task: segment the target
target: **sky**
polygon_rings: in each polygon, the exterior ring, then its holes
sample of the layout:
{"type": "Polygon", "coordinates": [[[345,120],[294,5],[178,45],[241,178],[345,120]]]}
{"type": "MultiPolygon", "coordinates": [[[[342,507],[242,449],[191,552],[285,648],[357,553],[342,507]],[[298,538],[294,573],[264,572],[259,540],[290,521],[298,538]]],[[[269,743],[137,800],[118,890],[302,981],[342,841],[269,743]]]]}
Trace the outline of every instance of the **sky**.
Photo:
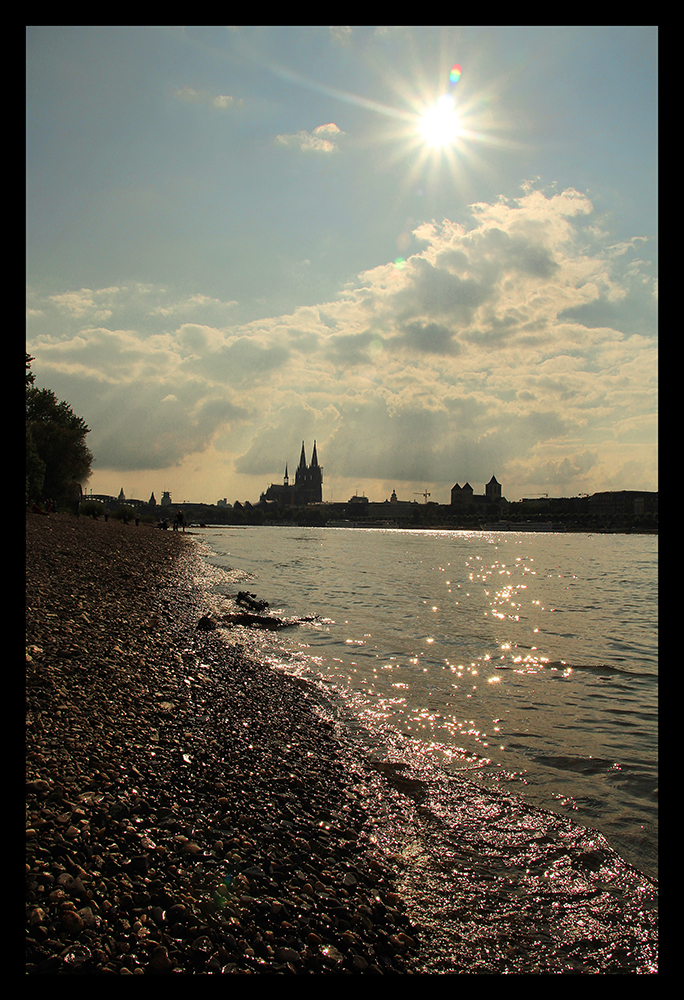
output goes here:
{"type": "Polygon", "coordinates": [[[494,473],[509,501],[535,495],[572,496],[604,490],[657,490],[657,29],[653,27],[273,26],[168,27],[38,26],[27,28],[26,213],[27,342],[37,386],[50,388],[87,422],[94,461],[87,491],[145,499],[168,490],[176,502],[254,501],[317,444],[325,500],[342,501],[357,493],[382,502],[395,489],[399,499],[449,503],[451,486],[468,482],[478,494],[494,473]]]}

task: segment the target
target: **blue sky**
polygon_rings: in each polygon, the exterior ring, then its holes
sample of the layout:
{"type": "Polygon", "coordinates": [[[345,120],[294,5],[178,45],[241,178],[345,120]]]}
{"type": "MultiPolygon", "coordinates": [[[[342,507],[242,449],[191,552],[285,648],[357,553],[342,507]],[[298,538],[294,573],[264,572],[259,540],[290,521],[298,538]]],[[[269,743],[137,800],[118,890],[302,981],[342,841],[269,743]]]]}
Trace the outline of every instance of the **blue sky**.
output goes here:
{"type": "Polygon", "coordinates": [[[433,499],[446,504],[452,484],[468,481],[478,493],[494,472],[509,500],[536,493],[571,495],[605,489],[657,489],[657,29],[648,27],[93,27],[29,27],[27,34],[27,341],[38,386],[49,386],[88,422],[95,461],[89,489],[143,498],[169,490],[176,501],[255,500],[315,439],[324,473],[324,499],[343,500],[358,491],[377,501],[429,490],[433,499]],[[458,83],[449,81],[454,64],[462,66],[458,83]]]}

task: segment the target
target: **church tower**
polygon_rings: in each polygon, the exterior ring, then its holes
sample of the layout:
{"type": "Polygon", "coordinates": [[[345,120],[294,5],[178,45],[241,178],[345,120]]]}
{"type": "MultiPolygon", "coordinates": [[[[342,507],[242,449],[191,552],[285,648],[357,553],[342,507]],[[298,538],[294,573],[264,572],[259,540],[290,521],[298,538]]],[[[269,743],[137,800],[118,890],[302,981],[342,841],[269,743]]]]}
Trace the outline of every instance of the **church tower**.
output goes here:
{"type": "Polygon", "coordinates": [[[316,443],[314,440],[311,466],[307,466],[305,454],[305,446],[303,441],[299,465],[296,471],[295,480],[295,504],[300,505],[322,502],[322,470],[318,463],[316,443]]]}
{"type": "Polygon", "coordinates": [[[317,455],[316,439],[314,440],[311,466],[309,472],[312,494],[313,498],[310,502],[322,503],[322,469],[319,465],[317,455]]]}
{"type": "Polygon", "coordinates": [[[493,475],[490,481],[485,485],[486,497],[492,502],[500,502],[502,495],[502,488],[501,486],[493,475]]]}

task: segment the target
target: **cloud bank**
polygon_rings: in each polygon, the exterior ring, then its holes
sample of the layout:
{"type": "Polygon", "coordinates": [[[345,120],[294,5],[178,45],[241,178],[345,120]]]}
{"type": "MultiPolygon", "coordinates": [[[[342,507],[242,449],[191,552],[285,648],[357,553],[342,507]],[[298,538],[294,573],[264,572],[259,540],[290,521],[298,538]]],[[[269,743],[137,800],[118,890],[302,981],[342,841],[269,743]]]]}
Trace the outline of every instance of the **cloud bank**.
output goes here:
{"type": "MultiPolygon", "coordinates": [[[[392,490],[432,487],[433,498],[448,503],[450,485],[468,480],[478,489],[495,472],[510,500],[534,491],[568,495],[608,488],[655,489],[657,287],[649,265],[639,258],[641,237],[615,244],[596,218],[589,197],[577,191],[543,192],[526,184],[520,197],[472,205],[467,219],[432,221],[413,230],[420,249],[407,259],[376,266],[342,288],[334,299],[289,314],[236,325],[230,318],[236,304],[156,286],[133,285],[64,291],[47,297],[28,290],[28,342],[38,380],[68,400],[90,425],[95,474],[165,473],[193,464],[205,502],[251,487],[251,500],[297,458],[302,439],[316,439],[327,483],[338,483],[342,495],[349,484],[380,500],[392,490]],[[212,470],[221,470],[214,487],[212,470]]],[[[305,152],[331,154],[341,130],[329,124],[277,140],[305,152]]]]}

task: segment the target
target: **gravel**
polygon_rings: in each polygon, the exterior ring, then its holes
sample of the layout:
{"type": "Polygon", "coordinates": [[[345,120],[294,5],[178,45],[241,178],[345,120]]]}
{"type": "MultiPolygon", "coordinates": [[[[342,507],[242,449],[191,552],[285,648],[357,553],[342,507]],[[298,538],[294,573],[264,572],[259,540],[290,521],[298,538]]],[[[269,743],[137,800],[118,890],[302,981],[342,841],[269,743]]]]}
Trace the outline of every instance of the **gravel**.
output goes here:
{"type": "Polygon", "coordinates": [[[596,833],[448,775],[437,780],[399,761],[361,751],[344,738],[314,688],[255,660],[216,629],[198,583],[206,570],[191,536],[147,526],[58,515],[27,514],[26,747],[26,969],[28,974],[357,974],[657,972],[657,885],[621,860],[596,833]]]}
{"type": "Polygon", "coordinates": [[[196,627],[206,616],[192,584],[198,557],[188,536],[147,526],[58,515],[27,517],[27,643],[26,666],[27,750],[27,972],[34,974],[166,974],[171,973],[400,974],[419,945],[386,862],[372,851],[363,832],[366,817],[355,785],[359,778],[303,687],[222,643],[211,628],[196,627]]]}

